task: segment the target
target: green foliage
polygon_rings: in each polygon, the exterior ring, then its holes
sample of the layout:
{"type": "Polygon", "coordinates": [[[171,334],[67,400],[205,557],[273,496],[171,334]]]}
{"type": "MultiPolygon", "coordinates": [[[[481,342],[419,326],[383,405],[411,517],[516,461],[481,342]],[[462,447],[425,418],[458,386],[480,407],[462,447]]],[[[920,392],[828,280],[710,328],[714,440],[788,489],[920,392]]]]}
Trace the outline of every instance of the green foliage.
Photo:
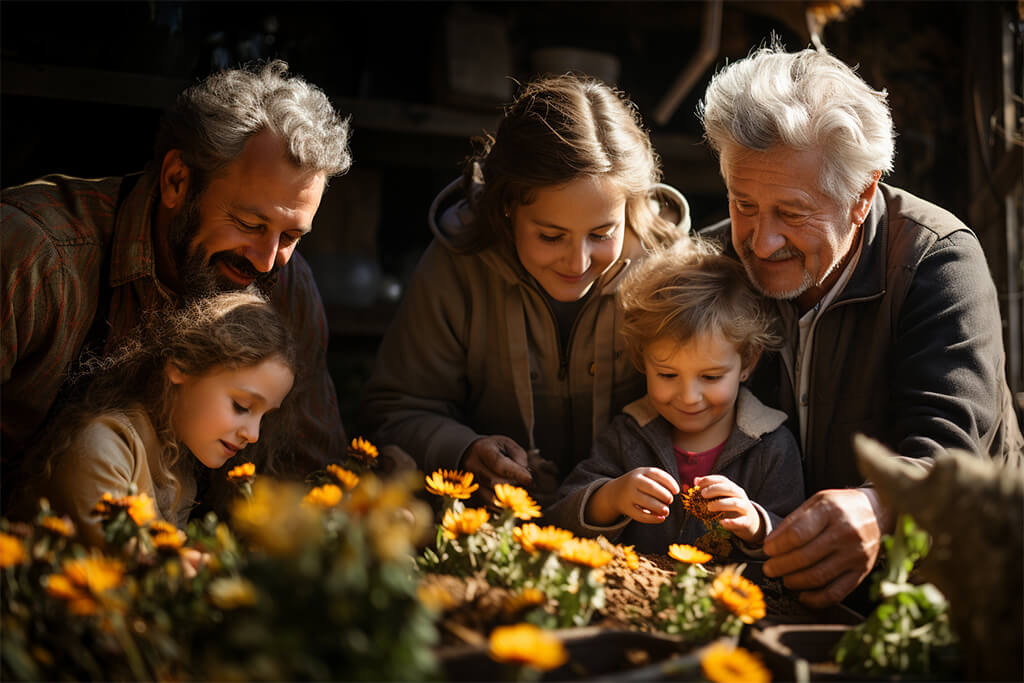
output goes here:
{"type": "Polygon", "coordinates": [[[676,574],[671,580],[661,586],[655,606],[655,624],[658,629],[667,633],[680,636],[689,642],[700,643],[707,642],[721,636],[737,636],[742,626],[742,622],[712,597],[711,590],[714,575],[699,564],[676,562],[676,574]]]}
{"type": "Polygon", "coordinates": [[[931,584],[915,584],[910,582],[910,574],[916,563],[927,555],[930,543],[927,533],[917,528],[911,517],[904,514],[897,522],[895,536],[884,536],[883,543],[887,564],[872,577],[871,597],[875,600],[882,600],[874,612],[861,624],[849,630],[838,643],[835,654],[836,662],[846,671],[874,675],[898,673],[920,676],[942,677],[949,674],[957,658],[956,639],[950,625],[946,598],[931,584]]]}
{"type": "Polygon", "coordinates": [[[3,539],[0,677],[6,680],[426,680],[437,676],[435,615],[417,599],[417,572],[411,560],[415,536],[429,523],[406,481],[382,482],[366,474],[363,479],[337,506],[325,508],[303,502],[303,490],[294,485],[257,479],[248,500],[236,502],[229,525],[212,514],[191,523],[182,548],[158,547],[150,523],[136,524],[114,509],[105,522],[108,537],[120,541],[100,554],[43,524],[44,519],[55,519],[45,503],[34,523],[19,525],[0,520],[3,539]],[[74,562],[95,561],[88,583],[75,584],[74,562]],[[193,577],[182,552],[202,558],[193,577]]]}

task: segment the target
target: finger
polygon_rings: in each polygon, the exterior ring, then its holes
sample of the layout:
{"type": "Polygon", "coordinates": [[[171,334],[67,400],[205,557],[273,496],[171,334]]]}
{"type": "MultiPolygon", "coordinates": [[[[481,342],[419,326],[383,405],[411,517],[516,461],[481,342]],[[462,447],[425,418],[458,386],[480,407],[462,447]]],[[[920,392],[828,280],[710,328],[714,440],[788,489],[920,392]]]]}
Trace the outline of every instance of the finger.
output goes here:
{"type": "Polygon", "coordinates": [[[496,476],[520,485],[527,486],[532,483],[532,478],[527,465],[527,454],[513,441],[505,439],[500,442],[498,448],[488,451],[488,465],[496,476]]]}
{"type": "Polygon", "coordinates": [[[860,580],[856,572],[846,572],[839,576],[822,589],[801,592],[798,597],[803,604],[813,608],[822,608],[837,604],[855,589],[860,580]]]}
{"type": "Polygon", "coordinates": [[[816,499],[812,497],[784,519],[765,539],[764,552],[770,556],[780,556],[795,551],[818,537],[829,524],[829,516],[826,511],[816,504],[816,499]]]}
{"type": "Polygon", "coordinates": [[[657,498],[646,494],[642,491],[638,491],[639,494],[634,502],[634,504],[648,511],[652,514],[662,517],[667,516],[669,512],[669,506],[657,498]]]}
{"type": "Polygon", "coordinates": [[[708,502],[707,507],[709,511],[716,512],[735,512],[743,514],[747,512],[747,500],[733,497],[716,498],[708,502]]]}
{"type": "MultiPolygon", "coordinates": [[[[768,577],[788,576],[796,572],[807,570],[815,565],[831,554],[831,545],[824,536],[817,536],[812,541],[780,555],[772,555],[767,548],[767,538],[764,547],[766,553],[770,556],[763,566],[763,571],[768,577]]],[[[822,580],[818,587],[826,581],[822,580]]]]}
{"type": "Polygon", "coordinates": [[[644,523],[662,523],[666,518],[668,513],[660,514],[653,510],[648,509],[640,505],[634,503],[631,512],[630,517],[636,521],[644,523]]]}
{"type": "Polygon", "coordinates": [[[659,485],[669,494],[669,498],[667,502],[671,502],[671,498],[680,494],[680,489],[678,481],[670,474],[664,470],[659,468],[645,468],[644,473],[645,477],[659,485]]]}
{"type": "Polygon", "coordinates": [[[655,501],[660,505],[667,506],[671,504],[674,498],[673,494],[663,486],[657,482],[651,480],[644,477],[637,480],[636,487],[637,491],[655,501]]]}

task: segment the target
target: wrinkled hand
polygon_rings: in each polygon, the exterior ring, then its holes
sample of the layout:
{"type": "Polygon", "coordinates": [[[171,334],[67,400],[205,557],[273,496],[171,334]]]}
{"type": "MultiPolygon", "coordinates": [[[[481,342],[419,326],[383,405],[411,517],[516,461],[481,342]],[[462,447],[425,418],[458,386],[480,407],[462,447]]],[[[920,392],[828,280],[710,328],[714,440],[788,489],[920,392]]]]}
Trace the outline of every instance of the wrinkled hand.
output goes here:
{"type": "Polygon", "coordinates": [[[871,572],[878,555],[882,530],[888,527],[874,489],[836,489],[819,491],[788,516],[765,539],[763,549],[770,558],[762,568],[767,577],[783,577],[784,586],[800,592],[800,600],[809,606],[820,607],[836,604],[850,593],[871,572]]]}
{"type": "Polygon", "coordinates": [[[495,484],[506,483],[527,487],[532,483],[532,477],[528,468],[528,458],[526,452],[512,438],[496,435],[479,438],[471,444],[462,460],[461,469],[473,473],[480,486],[478,492],[489,504],[493,498],[493,488],[495,484]]]}
{"type": "Polygon", "coordinates": [[[723,517],[718,520],[722,527],[735,534],[747,543],[758,543],[763,539],[764,525],[761,516],[750,500],[744,489],[726,477],[719,475],[709,475],[695,478],[694,483],[701,487],[700,494],[709,501],[708,508],[709,512],[723,513],[723,517]]]}
{"type": "Polygon", "coordinates": [[[594,524],[600,526],[612,524],[623,515],[641,523],[654,524],[664,522],[669,513],[669,506],[674,498],[680,491],[678,482],[667,472],[659,468],[647,467],[639,467],[604,484],[590,498],[584,516],[594,524]]]}

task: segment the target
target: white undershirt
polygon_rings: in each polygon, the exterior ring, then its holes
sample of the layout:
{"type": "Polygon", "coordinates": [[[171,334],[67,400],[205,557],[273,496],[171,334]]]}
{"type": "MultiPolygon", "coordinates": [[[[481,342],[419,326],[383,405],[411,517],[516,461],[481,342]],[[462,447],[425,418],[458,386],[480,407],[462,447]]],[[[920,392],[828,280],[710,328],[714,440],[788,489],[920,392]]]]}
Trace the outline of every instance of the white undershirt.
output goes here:
{"type": "Polygon", "coordinates": [[[813,347],[814,328],[821,314],[846,286],[859,260],[863,238],[858,237],[854,256],[846,266],[838,280],[817,304],[797,319],[798,310],[793,300],[777,300],[776,304],[783,321],[787,342],[781,352],[796,400],[800,434],[801,452],[806,453],[807,420],[809,401],[810,358],[813,354],[806,352],[813,347]],[[793,334],[797,329],[799,334],[793,334]]]}

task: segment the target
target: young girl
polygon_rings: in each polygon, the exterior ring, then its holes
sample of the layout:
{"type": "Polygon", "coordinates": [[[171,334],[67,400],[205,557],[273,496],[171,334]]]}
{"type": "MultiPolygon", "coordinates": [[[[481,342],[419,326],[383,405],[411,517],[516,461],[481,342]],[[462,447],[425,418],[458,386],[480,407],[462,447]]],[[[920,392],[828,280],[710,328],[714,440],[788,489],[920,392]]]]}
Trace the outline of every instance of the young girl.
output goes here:
{"type": "Polygon", "coordinates": [[[106,492],[120,498],[132,488],[153,498],[158,516],[183,528],[196,493],[196,473],[204,468],[219,468],[260,437],[261,418],[279,407],[293,385],[295,362],[291,339],[276,311],[261,296],[246,292],[230,292],[199,301],[177,312],[154,314],[144,324],[139,336],[98,363],[82,399],[64,412],[52,441],[47,442],[45,471],[36,493],[46,496],[55,510],[70,515],[86,542],[103,544],[103,529],[90,511],[106,492]]]}
{"type": "Polygon", "coordinates": [[[588,455],[594,437],[626,403],[642,395],[642,379],[631,366],[616,332],[614,293],[626,272],[650,249],[684,240],[689,226],[688,205],[675,189],[659,184],[659,163],[634,107],[621,94],[594,80],[567,75],[543,78],[525,86],[508,109],[496,133],[467,164],[463,177],[443,190],[430,208],[429,223],[436,237],[423,256],[399,310],[383,342],[362,402],[362,425],[382,445],[393,444],[408,452],[425,471],[455,467],[475,473],[484,492],[500,481],[527,486],[540,503],[548,499],[575,463],[588,455]]]}
{"type": "Polygon", "coordinates": [[[779,344],[762,299],[751,287],[741,264],[696,241],[688,246],[654,256],[633,272],[619,290],[622,327],[632,358],[647,377],[647,395],[627,406],[597,442],[590,457],[576,467],[559,491],[559,502],[545,515],[548,521],[583,535],[602,535],[648,553],[664,553],[671,543],[693,544],[704,531],[701,521],[685,513],[679,494],[697,484],[712,513],[724,513],[721,525],[741,540],[743,551],[757,555],[762,541],[778,521],[803,501],[802,465],[796,440],[784,425],[786,414],[763,405],[741,383],[749,377],[762,351],[779,344]]]}

